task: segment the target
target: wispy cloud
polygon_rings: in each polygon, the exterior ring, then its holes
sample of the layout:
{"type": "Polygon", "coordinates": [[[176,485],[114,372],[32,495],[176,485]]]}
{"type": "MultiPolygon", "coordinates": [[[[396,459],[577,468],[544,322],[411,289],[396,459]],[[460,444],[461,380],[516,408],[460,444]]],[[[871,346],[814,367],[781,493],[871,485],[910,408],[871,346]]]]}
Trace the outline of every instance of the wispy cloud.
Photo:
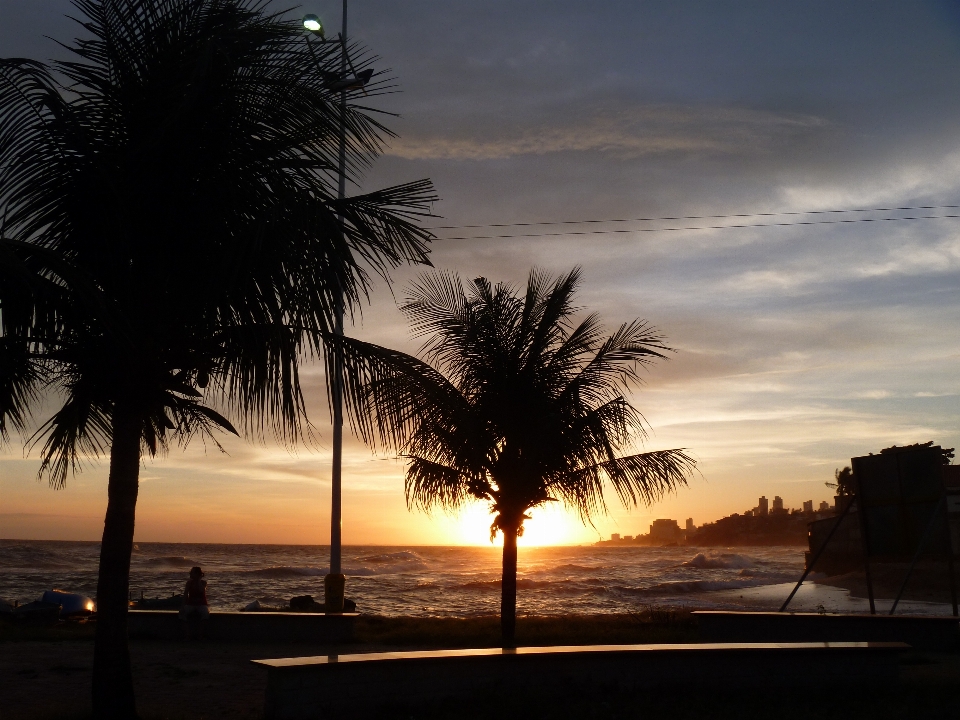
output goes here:
{"type": "Polygon", "coordinates": [[[407,136],[394,143],[387,153],[404,159],[435,160],[488,160],[566,152],[599,152],[609,156],[626,159],[653,154],[677,153],[682,154],[705,153],[714,154],[755,153],[769,148],[774,141],[789,136],[809,133],[825,126],[827,120],[813,116],[779,114],[733,107],[655,105],[594,117],[581,121],[560,116],[548,122],[525,128],[518,134],[491,137],[485,127],[476,127],[471,134],[453,132],[447,135],[407,136]]]}

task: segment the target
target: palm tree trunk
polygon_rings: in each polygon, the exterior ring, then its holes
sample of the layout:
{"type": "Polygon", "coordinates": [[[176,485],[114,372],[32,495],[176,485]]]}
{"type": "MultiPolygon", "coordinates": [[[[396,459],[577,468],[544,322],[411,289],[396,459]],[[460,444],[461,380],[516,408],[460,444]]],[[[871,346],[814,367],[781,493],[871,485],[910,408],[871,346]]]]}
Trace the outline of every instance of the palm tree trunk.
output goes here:
{"type": "Polygon", "coordinates": [[[515,634],[516,622],[517,574],[517,530],[513,528],[504,528],[503,533],[504,538],[502,568],[501,597],[501,624],[502,646],[506,648],[516,648],[515,634]]]}
{"type": "Polygon", "coordinates": [[[119,401],[114,410],[108,493],[108,503],[102,539],[97,590],[97,617],[95,639],[92,693],[93,717],[114,720],[126,720],[137,718],[127,635],[127,618],[130,563],[133,543],[140,460],[141,429],[139,419],[128,402],[119,401]]]}

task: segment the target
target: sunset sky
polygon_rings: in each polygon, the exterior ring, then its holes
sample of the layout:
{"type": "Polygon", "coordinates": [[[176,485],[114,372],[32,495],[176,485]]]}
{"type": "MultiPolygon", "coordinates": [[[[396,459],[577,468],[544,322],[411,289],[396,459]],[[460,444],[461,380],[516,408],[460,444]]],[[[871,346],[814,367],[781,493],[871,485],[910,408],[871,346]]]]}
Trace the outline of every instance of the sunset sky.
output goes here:
{"type": "MultiPolygon", "coordinates": [[[[682,2],[351,1],[350,34],[382,57],[376,68],[391,68],[403,92],[375,101],[402,116],[387,122],[399,135],[356,192],[423,177],[432,177],[440,196],[431,225],[452,226],[960,205],[960,6],[953,2],[682,2]]],[[[589,527],[558,509],[535,511],[521,544],[595,542],[600,536],[646,532],[653,518],[693,519],[698,524],[753,507],[759,495],[780,495],[788,507],[831,498],[824,483],[852,457],[890,446],[931,440],[948,447],[960,446],[960,218],[473,240],[437,240],[431,257],[435,267],[521,284],[534,265],[556,274],[583,266],[582,307],[599,312],[609,328],[641,316],[659,327],[677,353],[649,369],[645,386],[631,398],[652,426],[645,449],[688,448],[701,471],[689,487],[653,507],[625,510],[609,495],[610,514],[589,527]]],[[[330,442],[322,370],[315,366],[304,374],[319,446],[292,449],[225,437],[226,455],[199,443],[146,463],[141,474],[137,540],[288,543],[328,543],[330,442]]],[[[403,497],[402,464],[349,438],[344,461],[344,542],[351,544],[488,544],[490,518],[480,505],[458,517],[407,512],[403,497]]],[[[16,438],[0,451],[0,538],[99,539],[106,505],[106,462],[92,463],[58,492],[36,481],[39,458],[16,438]]],[[[50,59],[64,54],[46,35],[66,41],[76,35],[68,0],[0,0],[0,55],[50,59]]],[[[439,230],[439,238],[960,214],[960,208],[750,218],[439,230]]],[[[421,269],[402,269],[393,278],[393,293],[381,282],[349,333],[410,352],[418,350],[396,305],[421,269]]],[[[340,0],[303,4],[335,30],[340,24],[340,0]]]]}

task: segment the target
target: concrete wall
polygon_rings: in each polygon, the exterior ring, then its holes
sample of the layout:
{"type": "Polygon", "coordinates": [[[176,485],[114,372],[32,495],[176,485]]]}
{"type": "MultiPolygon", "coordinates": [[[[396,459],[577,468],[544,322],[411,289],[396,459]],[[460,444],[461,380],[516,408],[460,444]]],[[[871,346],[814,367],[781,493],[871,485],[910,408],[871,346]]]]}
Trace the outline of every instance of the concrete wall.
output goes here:
{"type": "MultiPolygon", "coordinates": [[[[279,642],[340,642],[352,639],[353,626],[357,613],[328,614],[266,612],[211,612],[209,618],[200,622],[197,628],[203,637],[216,640],[244,642],[274,641],[279,642]]],[[[128,632],[131,637],[150,638],[168,640],[183,639],[186,632],[185,623],[179,619],[178,611],[150,610],[130,610],[128,614],[128,632]]]]}
{"type": "Polygon", "coordinates": [[[661,686],[735,688],[748,691],[760,686],[828,687],[837,683],[889,685],[898,681],[898,656],[906,645],[869,646],[865,644],[755,645],[648,645],[560,648],[523,648],[513,651],[495,649],[374,654],[256,661],[268,670],[264,717],[268,720],[317,720],[323,718],[362,716],[372,711],[390,709],[390,716],[407,717],[407,709],[423,708],[451,698],[464,702],[487,693],[523,693],[530,696],[657,688],[661,686]]]}

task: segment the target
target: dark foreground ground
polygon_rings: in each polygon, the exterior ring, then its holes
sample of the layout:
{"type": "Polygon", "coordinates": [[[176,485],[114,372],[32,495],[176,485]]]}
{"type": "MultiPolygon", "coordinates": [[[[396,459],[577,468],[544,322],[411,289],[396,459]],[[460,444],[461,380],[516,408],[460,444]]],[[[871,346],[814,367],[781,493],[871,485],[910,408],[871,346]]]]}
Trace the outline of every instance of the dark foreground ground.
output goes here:
{"type": "MultiPolygon", "coordinates": [[[[724,693],[701,690],[697,677],[685,678],[685,691],[645,693],[602,692],[556,696],[469,697],[434,707],[389,707],[376,717],[429,719],[452,718],[577,718],[775,718],[779,720],[818,718],[960,718],[960,652],[956,653],[911,653],[904,657],[901,687],[867,691],[860,687],[826,690],[814,687],[787,691],[765,688],[761,677],[755,688],[724,693]]],[[[404,649],[455,647],[489,647],[498,645],[498,619],[446,620],[361,617],[355,643],[335,647],[300,644],[250,644],[134,641],[131,646],[139,708],[144,720],[210,720],[218,718],[258,719],[261,715],[267,673],[249,663],[249,659],[404,649]]],[[[88,720],[92,654],[92,627],[49,630],[26,630],[0,625],[0,720],[88,720]]],[[[564,618],[521,618],[517,636],[522,645],[614,643],[696,642],[696,625],[689,614],[652,609],[641,613],[612,616],[572,616],[564,618]]]]}

